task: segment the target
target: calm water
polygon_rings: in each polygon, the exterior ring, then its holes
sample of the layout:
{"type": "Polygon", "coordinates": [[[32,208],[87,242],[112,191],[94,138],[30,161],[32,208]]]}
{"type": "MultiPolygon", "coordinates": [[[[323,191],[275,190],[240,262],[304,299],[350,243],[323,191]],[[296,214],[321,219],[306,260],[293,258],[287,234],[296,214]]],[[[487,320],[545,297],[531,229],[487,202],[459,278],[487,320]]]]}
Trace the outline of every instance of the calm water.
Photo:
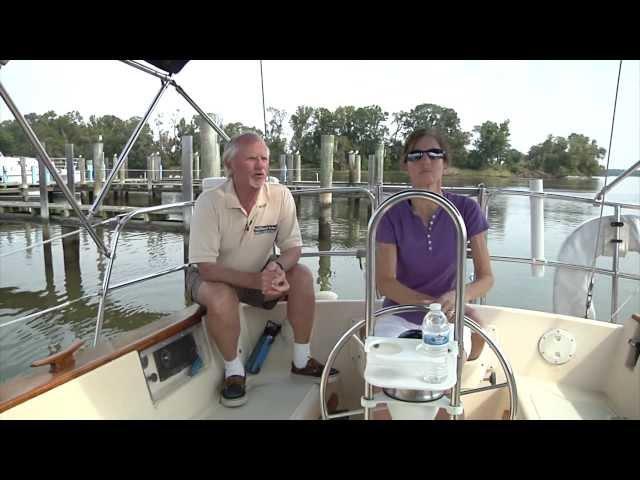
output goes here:
{"type": "MultiPolygon", "coordinates": [[[[40,246],[30,251],[0,258],[0,324],[66,301],[96,293],[101,284],[107,263],[97,252],[89,236],[83,232],[76,240],[55,240],[48,248],[40,246]]],[[[98,303],[97,296],[72,304],[62,311],[0,329],[0,382],[29,369],[30,362],[48,354],[48,346],[54,342],[66,346],[76,337],[92,342],[98,303]]],[[[103,333],[108,337],[137,327],[184,307],[183,273],[179,272],[109,293],[103,333]]],[[[319,205],[316,197],[306,196],[300,197],[299,214],[305,251],[363,248],[365,244],[367,219],[367,202],[363,199],[358,203],[334,194],[330,239],[319,241],[319,205]]],[[[183,237],[179,232],[124,231],[120,241],[112,276],[111,285],[180,264],[183,260],[183,237]]],[[[488,304],[552,311],[554,268],[547,268],[543,278],[532,277],[530,265],[498,262],[492,262],[497,283],[487,297],[488,304]]],[[[499,196],[491,199],[489,211],[490,230],[488,242],[491,255],[530,257],[529,218],[529,198],[514,196],[499,196]]],[[[364,298],[364,274],[357,259],[346,257],[306,258],[301,261],[314,272],[318,289],[334,290],[342,298],[364,298]]],[[[584,221],[599,215],[599,208],[563,201],[545,200],[545,255],[548,260],[556,260],[561,245],[568,234],[584,221]]],[[[0,253],[14,251],[73,229],[53,223],[47,228],[40,224],[2,220],[0,224],[0,253]]],[[[592,198],[602,186],[604,178],[572,179],[545,182],[545,190],[592,198]]],[[[640,311],[639,285],[629,280],[621,280],[620,304],[625,303],[619,318],[627,318],[631,313],[640,311]]],[[[640,204],[640,177],[627,178],[609,194],[608,200],[640,204]]],[[[595,306],[599,318],[607,319],[610,312],[610,278],[596,275],[595,306]]],[[[489,187],[529,188],[527,181],[466,178],[462,180],[447,179],[447,186],[475,186],[482,181],[489,187]]],[[[622,272],[640,273],[640,256],[630,252],[620,263],[622,272]]],[[[145,195],[130,195],[131,204],[144,205],[149,201],[145,195]]],[[[100,229],[99,234],[108,245],[113,233],[108,229],[100,229]]],[[[164,194],[163,203],[181,201],[177,194],[164,194]]],[[[611,268],[611,258],[599,258],[597,266],[611,268]]],[[[605,209],[604,215],[612,214],[612,209],[605,209]]]]}

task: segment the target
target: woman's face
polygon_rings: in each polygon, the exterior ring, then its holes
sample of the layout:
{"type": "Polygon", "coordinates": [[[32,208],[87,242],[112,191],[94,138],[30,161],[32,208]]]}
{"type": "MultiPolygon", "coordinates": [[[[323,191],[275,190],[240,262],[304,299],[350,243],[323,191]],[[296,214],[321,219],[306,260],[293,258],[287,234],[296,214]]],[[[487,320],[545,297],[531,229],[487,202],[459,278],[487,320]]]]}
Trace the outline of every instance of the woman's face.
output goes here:
{"type": "MultiPolygon", "coordinates": [[[[406,161],[404,165],[408,172],[412,186],[417,188],[440,189],[442,184],[442,177],[447,165],[446,159],[442,158],[435,159],[424,153],[419,159],[412,161],[406,161]]],[[[426,151],[432,149],[440,149],[441,147],[433,137],[421,137],[413,146],[409,151],[409,153],[417,151],[426,151]]]]}

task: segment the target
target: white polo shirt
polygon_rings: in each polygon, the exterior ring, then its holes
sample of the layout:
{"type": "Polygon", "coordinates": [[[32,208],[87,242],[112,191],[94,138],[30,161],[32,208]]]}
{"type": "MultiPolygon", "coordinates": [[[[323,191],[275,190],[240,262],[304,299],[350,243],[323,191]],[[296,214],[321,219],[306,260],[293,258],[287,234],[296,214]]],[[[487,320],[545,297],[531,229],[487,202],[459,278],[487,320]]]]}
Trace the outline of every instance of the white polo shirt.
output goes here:
{"type": "Polygon", "coordinates": [[[189,263],[214,262],[243,272],[256,272],[261,270],[272,253],[274,242],[282,252],[303,245],[296,215],[296,209],[293,197],[289,189],[282,185],[265,183],[259,193],[255,205],[248,214],[241,205],[234,188],[233,182],[230,178],[214,189],[205,191],[197,198],[190,228],[189,253],[189,263]]]}

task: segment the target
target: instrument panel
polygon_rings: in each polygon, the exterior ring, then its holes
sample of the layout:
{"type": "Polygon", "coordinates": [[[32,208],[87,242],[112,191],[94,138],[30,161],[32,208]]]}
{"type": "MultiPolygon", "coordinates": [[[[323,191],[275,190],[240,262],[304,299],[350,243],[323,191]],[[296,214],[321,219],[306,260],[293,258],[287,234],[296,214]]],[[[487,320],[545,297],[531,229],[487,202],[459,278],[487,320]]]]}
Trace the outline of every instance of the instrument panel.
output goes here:
{"type": "Polygon", "coordinates": [[[210,359],[207,342],[201,325],[197,324],[139,353],[141,364],[152,401],[155,403],[173,392],[196,376],[209,365],[210,359]]]}

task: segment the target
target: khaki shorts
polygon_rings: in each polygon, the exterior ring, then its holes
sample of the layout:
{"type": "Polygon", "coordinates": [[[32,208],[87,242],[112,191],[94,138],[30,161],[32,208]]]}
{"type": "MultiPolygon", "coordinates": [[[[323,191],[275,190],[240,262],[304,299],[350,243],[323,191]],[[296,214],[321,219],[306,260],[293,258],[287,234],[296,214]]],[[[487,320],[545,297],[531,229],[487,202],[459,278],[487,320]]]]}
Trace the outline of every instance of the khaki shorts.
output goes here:
{"type": "MultiPolygon", "coordinates": [[[[280,300],[285,300],[287,295],[271,300],[266,301],[262,291],[255,289],[237,287],[233,287],[238,297],[239,301],[250,305],[268,310],[273,309],[280,300]]],[[[203,281],[200,276],[197,267],[192,265],[187,268],[185,282],[186,294],[187,298],[201,305],[197,298],[197,293],[202,282],[203,281]]]]}

